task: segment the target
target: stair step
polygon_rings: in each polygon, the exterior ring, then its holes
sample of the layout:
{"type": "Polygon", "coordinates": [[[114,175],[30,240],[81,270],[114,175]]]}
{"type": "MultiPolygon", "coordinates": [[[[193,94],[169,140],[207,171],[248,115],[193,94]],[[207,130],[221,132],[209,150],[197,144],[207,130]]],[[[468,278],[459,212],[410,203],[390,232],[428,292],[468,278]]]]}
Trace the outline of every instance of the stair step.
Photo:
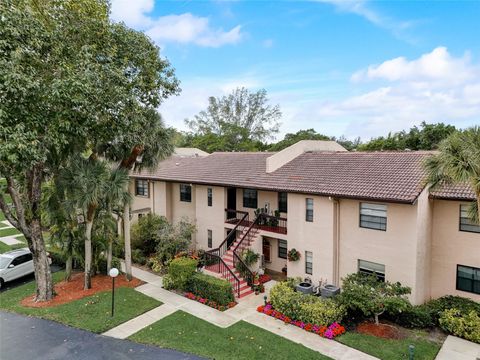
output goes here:
{"type": "Polygon", "coordinates": [[[250,289],[250,290],[246,292],[240,293],[240,297],[239,295],[238,298],[241,298],[249,295],[253,293],[253,290],[250,289]]]}

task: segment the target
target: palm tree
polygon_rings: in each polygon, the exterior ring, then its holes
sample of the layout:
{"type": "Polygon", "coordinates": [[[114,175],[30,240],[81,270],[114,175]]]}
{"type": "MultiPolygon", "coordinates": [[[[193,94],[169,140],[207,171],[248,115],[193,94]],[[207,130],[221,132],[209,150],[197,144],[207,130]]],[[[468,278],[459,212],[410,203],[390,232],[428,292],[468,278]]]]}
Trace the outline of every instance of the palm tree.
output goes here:
{"type": "Polygon", "coordinates": [[[77,251],[79,241],[83,241],[83,235],[84,231],[78,221],[76,214],[76,207],[74,202],[66,196],[66,190],[55,177],[51,182],[46,185],[43,192],[42,207],[43,208],[42,219],[45,225],[49,228],[51,247],[58,249],[65,258],[65,263],[66,267],[64,280],[69,281],[71,277],[73,265],[73,259],[77,251]]]}
{"type": "Polygon", "coordinates": [[[472,202],[469,208],[469,215],[473,222],[479,223],[480,201],[480,126],[475,126],[465,130],[456,132],[451,135],[440,143],[439,148],[439,153],[428,158],[425,163],[425,167],[427,172],[427,181],[433,189],[443,186],[459,184],[469,185],[476,197],[476,201],[472,202]]]}
{"type": "Polygon", "coordinates": [[[123,170],[112,170],[107,162],[99,159],[79,157],[73,160],[71,166],[63,173],[63,181],[69,185],[69,193],[71,197],[75,202],[77,207],[83,212],[85,220],[85,265],[84,263],[85,274],[84,289],[91,289],[92,264],[92,232],[95,218],[97,213],[105,203],[117,201],[122,201],[127,198],[122,192],[129,180],[127,172],[123,170]],[[120,195],[120,198],[114,198],[120,195]]]}
{"type": "MultiPolygon", "coordinates": [[[[158,162],[166,158],[171,155],[174,149],[172,131],[164,126],[161,116],[155,109],[145,109],[140,113],[135,114],[135,121],[132,120],[133,129],[130,129],[128,138],[121,138],[114,142],[107,144],[99,144],[94,151],[103,155],[108,159],[112,161],[118,162],[118,169],[128,171],[136,170],[137,171],[143,168],[153,168],[157,166],[158,162]]],[[[131,262],[130,220],[130,205],[125,202],[122,213],[123,232],[125,248],[125,268],[126,276],[129,281],[132,277],[131,262]]],[[[125,186],[125,191],[128,191],[128,182],[125,186]]]]}

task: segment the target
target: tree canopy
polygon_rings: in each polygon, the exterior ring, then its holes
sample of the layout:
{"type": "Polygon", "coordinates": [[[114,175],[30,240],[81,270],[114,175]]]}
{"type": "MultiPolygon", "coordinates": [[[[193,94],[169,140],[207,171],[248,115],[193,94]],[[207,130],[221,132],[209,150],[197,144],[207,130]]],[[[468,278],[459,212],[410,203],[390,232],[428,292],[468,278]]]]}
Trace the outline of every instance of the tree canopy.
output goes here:
{"type": "Polygon", "coordinates": [[[444,123],[428,124],[426,122],[422,122],[419,127],[413,126],[408,132],[404,130],[396,133],[389,133],[386,137],[380,136],[358,146],[358,150],[365,151],[399,150],[403,150],[407,149],[414,150],[432,150],[437,149],[441,141],[446,138],[451,134],[457,130],[453,125],[445,125],[444,123]]]}
{"type": "Polygon", "coordinates": [[[470,218],[477,223],[479,222],[480,214],[480,127],[476,126],[462,131],[458,131],[453,133],[447,138],[441,142],[438,149],[439,153],[426,159],[425,165],[427,173],[427,180],[433,189],[439,186],[457,184],[468,184],[474,192],[476,197],[476,201],[471,203],[469,211],[470,218]]]}
{"type": "Polygon", "coordinates": [[[5,0],[0,3],[0,99],[0,175],[7,179],[7,191],[12,198],[13,209],[8,208],[0,191],[0,206],[9,221],[24,234],[33,253],[37,282],[37,299],[46,300],[52,297],[53,291],[41,228],[40,212],[42,184],[62,167],[71,155],[93,151],[98,144],[118,144],[129,139],[133,129],[144,127],[151,123],[151,113],[167,97],[179,91],[178,82],[168,61],[160,57],[159,48],[144,34],[109,20],[109,2],[105,0],[57,0],[45,1],[23,0],[5,0]]]}
{"type": "Polygon", "coordinates": [[[220,97],[210,97],[208,107],[190,119],[185,119],[186,125],[190,128],[186,141],[191,144],[195,144],[203,149],[230,151],[258,150],[257,147],[266,141],[274,138],[279,130],[281,113],[279,105],[269,105],[266,90],[262,89],[256,92],[251,92],[245,88],[237,88],[231,94],[220,97]]]}

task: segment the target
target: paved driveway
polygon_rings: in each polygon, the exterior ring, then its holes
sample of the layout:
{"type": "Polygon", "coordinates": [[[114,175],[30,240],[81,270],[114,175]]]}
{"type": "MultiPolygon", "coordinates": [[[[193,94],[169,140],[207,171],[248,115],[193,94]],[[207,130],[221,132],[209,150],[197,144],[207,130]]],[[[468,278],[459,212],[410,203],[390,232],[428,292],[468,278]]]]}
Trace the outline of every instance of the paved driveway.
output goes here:
{"type": "Polygon", "coordinates": [[[62,359],[75,360],[84,360],[111,359],[120,360],[133,359],[137,360],[152,359],[172,360],[187,359],[202,359],[193,355],[180,353],[176,351],[138,344],[127,340],[120,340],[95,334],[56,323],[52,321],[3,312],[0,312],[0,359],[5,360],[58,360],[62,359]]]}

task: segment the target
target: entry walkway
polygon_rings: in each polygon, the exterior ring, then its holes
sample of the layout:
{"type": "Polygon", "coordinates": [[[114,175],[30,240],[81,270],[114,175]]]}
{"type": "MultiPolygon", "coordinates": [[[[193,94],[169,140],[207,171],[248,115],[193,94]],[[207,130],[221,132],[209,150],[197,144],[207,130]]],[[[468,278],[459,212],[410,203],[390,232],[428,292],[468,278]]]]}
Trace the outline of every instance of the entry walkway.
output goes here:
{"type": "Polygon", "coordinates": [[[472,342],[450,335],[446,339],[435,360],[480,360],[480,344],[476,344],[472,342]]]}
{"type": "MultiPolygon", "coordinates": [[[[279,321],[257,312],[256,308],[264,302],[263,296],[253,294],[242,298],[234,308],[221,312],[207,306],[191,300],[162,288],[162,278],[149,272],[133,267],[132,272],[133,276],[147,283],[136,288],[137,291],[161,301],[162,305],[142,315],[112,329],[103,334],[112,337],[124,339],[144,328],[176,311],[181,310],[219,327],[226,328],[242,320],[292,341],[303,345],[313,350],[337,360],[375,360],[376,358],[332,340],[325,339],[290,325],[286,325],[279,321]]],[[[275,282],[271,281],[265,284],[267,294],[275,282]]]]}

